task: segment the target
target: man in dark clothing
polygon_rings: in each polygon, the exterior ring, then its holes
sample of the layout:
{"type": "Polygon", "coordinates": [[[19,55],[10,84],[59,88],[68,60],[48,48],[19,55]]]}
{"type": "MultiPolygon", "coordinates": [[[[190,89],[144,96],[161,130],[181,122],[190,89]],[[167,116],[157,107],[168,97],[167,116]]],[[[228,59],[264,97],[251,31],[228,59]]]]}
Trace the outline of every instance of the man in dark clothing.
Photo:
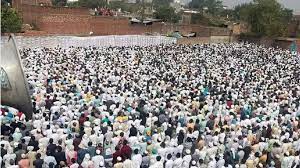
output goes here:
{"type": "Polygon", "coordinates": [[[51,156],[55,156],[54,155],[56,149],[56,145],[54,143],[53,145],[53,140],[51,137],[49,140],[49,145],[47,147],[47,151],[49,151],[51,156]]]}
{"type": "Polygon", "coordinates": [[[136,127],[133,125],[132,126],[130,129],[130,132],[129,137],[133,136],[137,136],[137,132],[138,132],[136,127]]]}
{"type": "Polygon", "coordinates": [[[200,120],[198,119],[197,118],[194,126],[194,131],[199,131],[200,129],[200,120]]]}
{"type": "Polygon", "coordinates": [[[95,148],[92,144],[92,142],[88,142],[88,146],[87,150],[90,156],[90,157],[94,157],[96,154],[96,146],[95,148]]]}
{"type": "Polygon", "coordinates": [[[9,125],[3,124],[1,126],[1,135],[5,135],[8,136],[9,135],[11,131],[11,127],[9,125]]]}
{"type": "Polygon", "coordinates": [[[50,110],[53,104],[53,101],[51,100],[49,95],[48,94],[46,101],[45,99],[46,106],[45,104],[46,109],[50,110]]]}
{"type": "Polygon", "coordinates": [[[101,130],[102,134],[106,134],[108,130],[108,127],[104,125],[104,126],[101,127],[101,130]]]}
{"type": "Polygon", "coordinates": [[[88,151],[89,150],[83,149],[79,149],[77,154],[78,160],[76,161],[80,164],[81,164],[85,156],[86,153],[87,155],[88,151]]]}
{"type": "Polygon", "coordinates": [[[33,161],[33,166],[34,164],[35,168],[42,168],[44,162],[42,158],[41,160],[41,155],[42,154],[38,153],[36,155],[36,159],[37,160],[33,161]]]}
{"type": "Polygon", "coordinates": [[[5,149],[4,148],[5,145],[3,144],[1,144],[1,157],[3,158],[4,155],[7,154],[7,150],[5,149]]]}
{"type": "Polygon", "coordinates": [[[39,149],[38,145],[39,145],[38,141],[35,140],[35,136],[31,136],[31,138],[28,144],[28,146],[33,146],[34,147],[33,151],[37,151],[39,149]]]}
{"type": "Polygon", "coordinates": [[[58,146],[56,149],[56,153],[55,151],[54,156],[55,158],[57,163],[59,164],[61,161],[66,162],[66,156],[65,152],[62,151],[62,147],[58,146]]]}
{"type": "Polygon", "coordinates": [[[76,138],[73,140],[74,150],[77,151],[79,150],[79,145],[81,142],[81,140],[80,135],[76,135],[76,138]]]}
{"type": "Polygon", "coordinates": [[[183,130],[180,130],[180,131],[177,138],[178,142],[179,145],[183,143],[184,138],[184,134],[183,130]]]}
{"type": "Polygon", "coordinates": [[[168,126],[166,131],[165,132],[166,136],[172,137],[173,131],[172,127],[170,126],[168,126]]]}
{"type": "Polygon", "coordinates": [[[211,119],[207,121],[206,127],[207,127],[211,130],[213,130],[214,123],[214,119],[211,118],[211,119]]]}
{"type": "Polygon", "coordinates": [[[145,125],[146,123],[147,114],[143,111],[141,111],[140,114],[140,116],[139,116],[141,120],[141,124],[140,122],[141,125],[145,125]]]}

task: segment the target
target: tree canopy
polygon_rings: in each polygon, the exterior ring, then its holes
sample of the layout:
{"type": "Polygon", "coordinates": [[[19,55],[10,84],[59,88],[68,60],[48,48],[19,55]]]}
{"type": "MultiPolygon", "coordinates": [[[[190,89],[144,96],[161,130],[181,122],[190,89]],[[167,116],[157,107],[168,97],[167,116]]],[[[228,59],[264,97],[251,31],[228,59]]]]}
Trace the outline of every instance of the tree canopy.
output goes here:
{"type": "Polygon", "coordinates": [[[236,19],[248,22],[251,26],[251,32],[262,36],[282,36],[286,35],[287,28],[288,24],[291,19],[293,15],[293,11],[289,9],[287,9],[283,7],[275,0],[254,0],[254,2],[252,3],[244,4],[236,7],[234,13],[234,15],[236,19]]]}
{"type": "Polygon", "coordinates": [[[21,18],[15,9],[8,7],[2,7],[1,10],[1,33],[8,33],[6,32],[12,33],[16,33],[21,31],[22,25],[22,20],[21,18]]]}
{"type": "Polygon", "coordinates": [[[55,6],[66,6],[67,2],[67,0],[52,0],[52,4],[55,6]]]}
{"type": "Polygon", "coordinates": [[[169,6],[162,6],[157,8],[155,13],[154,14],[155,18],[160,19],[161,19],[166,22],[170,22],[175,23],[179,21],[180,17],[176,12],[175,14],[175,9],[169,6]]]}
{"type": "Polygon", "coordinates": [[[78,2],[79,6],[84,7],[92,8],[103,7],[107,5],[106,1],[104,0],[79,0],[78,2]]]}
{"type": "Polygon", "coordinates": [[[157,9],[160,7],[165,6],[163,7],[170,6],[170,3],[173,1],[171,0],[153,0],[152,3],[154,8],[157,9]]]}
{"type": "Polygon", "coordinates": [[[205,9],[203,8],[207,8],[207,11],[211,14],[217,14],[221,9],[222,11],[223,7],[222,1],[218,0],[193,0],[189,3],[189,7],[195,9],[199,10],[201,11],[205,9]]]}

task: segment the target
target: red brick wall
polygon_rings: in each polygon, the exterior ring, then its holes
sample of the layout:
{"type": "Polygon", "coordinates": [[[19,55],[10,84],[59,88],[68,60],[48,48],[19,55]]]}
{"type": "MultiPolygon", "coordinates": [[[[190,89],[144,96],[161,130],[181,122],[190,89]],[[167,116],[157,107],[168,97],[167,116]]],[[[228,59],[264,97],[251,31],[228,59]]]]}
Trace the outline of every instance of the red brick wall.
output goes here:
{"type": "Polygon", "coordinates": [[[82,16],[76,15],[78,16],[70,15],[50,15],[46,16],[43,16],[38,20],[37,25],[39,29],[47,32],[51,34],[87,34],[90,32],[89,27],[89,16],[83,15],[82,16]]]}
{"type": "Polygon", "coordinates": [[[198,36],[205,37],[212,35],[227,35],[228,31],[227,29],[206,27],[199,25],[177,25],[171,24],[153,23],[153,25],[146,26],[144,25],[131,25],[128,18],[120,17],[92,16],[87,8],[72,8],[60,7],[28,5],[35,0],[23,0],[27,2],[23,5],[21,0],[13,0],[13,7],[17,8],[23,18],[23,22],[36,26],[37,29],[41,31],[47,32],[50,34],[65,34],[84,35],[88,35],[90,31],[95,35],[120,35],[133,34],[156,33],[166,34],[175,31],[179,31],[184,34],[192,32],[196,32],[198,36]]]}
{"type": "Polygon", "coordinates": [[[46,16],[42,16],[38,21],[37,25],[40,30],[48,32],[51,34],[87,34],[92,31],[94,35],[120,35],[133,34],[156,33],[166,34],[170,32],[177,31],[186,34],[192,32],[197,32],[197,36],[205,37],[209,37],[211,35],[228,35],[226,30],[222,29],[209,28],[197,25],[192,26],[190,25],[165,25],[161,23],[154,23],[148,26],[137,24],[132,25],[127,18],[105,17],[100,16],[78,15],[62,15],[53,14],[46,16]]]}
{"type": "Polygon", "coordinates": [[[88,9],[84,8],[72,8],[60,7],[42,6],[36,6],[32,5],[22,4],[21,7],[18,8],[18,11],[20,11],[24,23],[30,23],[28,24],[36,23],[39,18],[39,17],[53,14],[62,15],[89,15],[89,13],[88,9]]]}

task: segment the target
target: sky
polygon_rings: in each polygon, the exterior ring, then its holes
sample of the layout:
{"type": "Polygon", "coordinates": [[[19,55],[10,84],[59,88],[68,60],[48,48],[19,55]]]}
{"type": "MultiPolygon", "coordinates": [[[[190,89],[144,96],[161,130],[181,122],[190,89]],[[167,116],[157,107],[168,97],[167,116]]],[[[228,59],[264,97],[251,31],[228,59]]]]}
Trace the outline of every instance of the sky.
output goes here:
{"type": "MultiPolygon", "coordinates": [[[[278,0],[279,2],[287,8],[293,9],[295,14],[300,14],[300,0],[278,0]]],[[[225,5],[229,7],[234,7],[236,5],[248,2],[251,2],[251,0],[222,0],[224,5],[225,5]]]]}

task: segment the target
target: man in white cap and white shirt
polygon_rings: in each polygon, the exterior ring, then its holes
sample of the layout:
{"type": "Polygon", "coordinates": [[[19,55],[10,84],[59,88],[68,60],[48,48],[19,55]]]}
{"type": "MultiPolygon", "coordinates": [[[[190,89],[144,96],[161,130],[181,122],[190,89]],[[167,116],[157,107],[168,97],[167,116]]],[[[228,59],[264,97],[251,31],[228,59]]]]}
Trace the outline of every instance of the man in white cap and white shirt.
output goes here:
{"type": "Polygon", "coordinates": [[[183,158],[183,163],[182,167],[185,168],[189,168],[190,167],[190,163],[192,158],[190,154],[191,154],[191,151],[188,149],[187,148],[185,152],[186,154],[183,158]]]}
{"type": "Polygon", "coordinates": [[[103,163],[104,162],[104,158],[101,154],[101,151],[100,150],[96,150],[96,155],[91,158],[93,159],[91,159],[93,162],[94,167],[96,168],[100,168],[100,163],[102,162],[103,163]]]}
{"type": "Polygon", "coordinates": [[[174,161],[172,160],[172,156],[173,155],[169,154],[168,153],[165,165],[165,168],[173,168],[174,161]]]}
{"type": "Polygon", "coordinates": [[[142,160],[142,155],[140,154],[138,149],[134,149],[133,153],[134,153],[132,157],[133,164],[135,168],[139,168],[141,166],[142,160]]]}
{"type": "Polygon", "coordinates": [[[176,159],[174,160],[173,167],[176,168],[181,168],[183,163],[183,160],[180,153],[177,153],[176,155],[176,159]]]}
{"type": "Polygon", "coordinates": [[[208,164],[208,168],[216,168],[217,164],[216,159],[215,161],[215,157],[216,156],[212,155],[210,156],[210,160],[208,164]]]}
{"type": "Polygon", "coordinates": [[[164,166],[160,156],[156,156],[156,162],[152,165],[148,168],[162,168],[164,166]]]}
{"type": "Polygon", "coordinates": [[[219,160],[217,162],[217,168],[221,168],[225,165],[225,161],[223,157],[223,154],[219,154],[219,160]]]}

